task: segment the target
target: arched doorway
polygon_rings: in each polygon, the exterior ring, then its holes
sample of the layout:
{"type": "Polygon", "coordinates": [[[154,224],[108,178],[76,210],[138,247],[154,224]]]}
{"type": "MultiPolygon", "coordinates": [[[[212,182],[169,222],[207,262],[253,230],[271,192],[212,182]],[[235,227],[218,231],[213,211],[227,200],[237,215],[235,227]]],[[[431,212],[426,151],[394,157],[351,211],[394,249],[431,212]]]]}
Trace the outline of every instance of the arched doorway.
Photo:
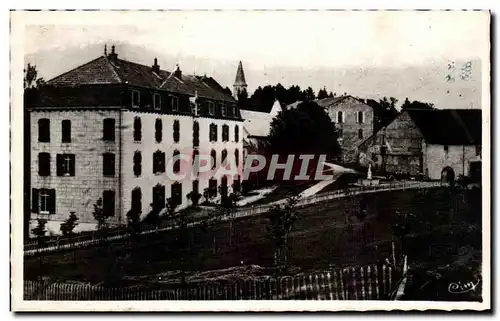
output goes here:
{"type": "Polygon", "coordinates": [[[451,184],[454,182],[455,178],[455,174],[452,168],[448,166],[444,168],[443,169],[441,173],[441,183],[444,184],[451,184]]]}

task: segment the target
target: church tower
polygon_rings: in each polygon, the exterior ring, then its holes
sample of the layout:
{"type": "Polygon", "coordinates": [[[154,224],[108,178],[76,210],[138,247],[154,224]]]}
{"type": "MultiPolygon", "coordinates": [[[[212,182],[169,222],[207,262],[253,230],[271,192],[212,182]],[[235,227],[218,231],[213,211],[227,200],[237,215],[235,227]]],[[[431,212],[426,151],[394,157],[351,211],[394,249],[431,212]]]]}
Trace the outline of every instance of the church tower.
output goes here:
{"type": "Polygon", "coordinates": [[[243,92],[241,91],[246,90],[247,86],[243,69],[242,64],[240,60],[238,67],[234,84],[233,85],[233,94],[236,99],[238,98],[238,93],[243,92]]]}

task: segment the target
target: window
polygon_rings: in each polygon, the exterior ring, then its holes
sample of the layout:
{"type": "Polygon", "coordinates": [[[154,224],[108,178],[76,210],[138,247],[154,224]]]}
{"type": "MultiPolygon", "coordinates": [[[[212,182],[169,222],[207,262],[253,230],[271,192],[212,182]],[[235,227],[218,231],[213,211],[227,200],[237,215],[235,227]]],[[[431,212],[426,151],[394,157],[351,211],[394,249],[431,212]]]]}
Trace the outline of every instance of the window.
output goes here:
{"type": "Polygon", "coordinates": [[[198,147],[199,145],[199,124],[196,120],[193,124],[193,147],[198,147]]]}
{"type": "Polygon", "coordinates": [[[364,130],[360,129],[358,131],[358,137],[359,139],[363,139],[363,131],[364,130]]]}
{"type": "Polygon", "coordinates": [[[164,173],[165,171],[165,153],[158,150],[154,153],[153,154],[153,173],[164,173]]]}
{"type": "Polygon", "coordinates": [[[152,198],[153,209],[158,210],[162,210],[165,206],[165,186],[158,184],[157,185],[153,187],[153,200],[152,198]]]}
{"type": "Polygon", "coordinates": [[[50,176],[50,154],[48,153],[39,153],[38,156],[38,164],[39,168],[38,170],[39,176],[50,176]]]}
{"type": "Polygon", "coordinates": [[[155,122],[155,138],[156,142],[160,143],[162,140],[162,120],[159,118],[157,118],[155,122]]]}
{"type": "Polygon", "coordinates": [[[223,151],[222,149],[221,158],[221,164],[225,164],[224,163],[227,157],[227,151],[225,148],[223,151]]]}
{"type": "Polygon", "coordinates": [[[209,101],[207,102],[209,114],[212,116],[215,114],[215,106],[213,102],[209,101]]]}
{"type": "Polygon", "coordinates": [[[132,107],[137,108],[140,106],[140,92],[135,90],[133,90],[132,93],[132,107]]]}
{"type": "Polygon", "coordinates": [[[142,137],[142,125],[141,118],[137,117],[135,117],[134,120],[134,141],[141,141],[142,137]]]}
{"type": "Polygon", "coordinates": [[[193,152],[192,159],[193,169],[193,173],[196,175],[198,175],[199,171],[199,152],[198,150],[194,150],[193,152]]]}
{"type": "Polygon", "coordinates": [[[133,171],[135,176],[140,176],[142,172],[142,156],[140,151],[136,151],[134,154],[133,161],[133,171]]]}
{"type": "Polygon", "coordinates": [[[55,189],[38,189],[32,188],[32,213],[49,214],[55,214],[55,210],[56,198],[55,189]]]}
{"type": "Polygon", "coordinates": [[[111,177],[115,176],[115,154],[111,153],[104,153],[103,156],[103,176],[111,176],[111,177]]]}
{"type": "Polygon", "coordinates": [[[131,209],[137,212],[141,212],[142,210],[142,194],[140,188],[136,187],[136,188],[132,190],[131,195],[131,209]]]}
{"type": "Polygon", "coordinates": [[[235,142],[239,142],[239,126],[237,125],[235,125],[234,132],[235,142]]]}
{"type": "Polygon", "coordinates": [[[216,167],[217,159],[217,155],[215,150],[213,148],[211,151],[210,157],[211,156],[212,165],[211,169],[214,170],[216,167]]]}
{"type": "Polygon", "coordinates": [[[222,141],[225,142],[229,141],[229,126],[225,124],[222,127],[222,141]]]}
{"type": "Polygon", "coordinates": [[[217,125],[212,123],[209,128],[209,136],[210,142],[216,142],[217,140],[217,125]]]}
{"type": "Polygon", "coordinates": [[[46,118],[44,118],[38,120],[38,128],[39,130],[38,137],[39,135],[38,140],[40,142],[50,142],[50,120],[46,118]]]}
{"type": "Polygon", "coordinates": [[[108,217],[113,217],[115,214],[115,192],[111,190],[107,190],[103,192],[103,214],[108,217]]]}
{"type": "Polygon", "coordinates": [[[476,145],[475,152],[476,152],[476,156],[481,156],[481,145],[476,145]]]}
{"type": "Polygon", "coordinates": [[[182,184],[177,182],[171,185],[171,198],[173,203],[177,205],[181,205],[182,203],[182,184]]]}
{"type": "Polygon", "coordinates": [[[357,114],[357,122],[361,124],[364,123],[364,113],[361,111],[360,110],[357,114]]]}
{"type": "Polygon", "coordinates": [[[180,138],[180,124],[179,120],[174,120],[173,127],[173,137],[174,143],[178,143],[180,138]]]}
{"type": "Polygon", "coordinates": [[[448,145],[444,145],[444,149],[445,153],[448,153],[449,151],[449,146],[448,145]]]}
{"type": "Polygon", "coordinates": [[[219,106],[221,110],[221,114],[224,118],[226,116],[227,112],[226,105],[224,103],[220,103],[219,106]]]}
{"type": "Polygon", "coordinates": [[[103,140],[106,141],[115,141],[115,119],[111,118],[105,118],[103,122],[103,140]]]}
{"type": "Polygon", "coordinates": [[[71,141],[71,121],[69,120],[64,120],[61,122],[62,132],[62,143],[70,143],[71,141]]]}
{"type": "Polygon", "coordinates": [[[237,117],[237,110],[236,105],[232,105],[232,115],[233,117],[237,117]]]}
{"type": "Polygon", "coordinates": [[[75,176],[75,155],[73,154],[58,154],[56,159],[57,171],[57,176],[75,176]]]}
{"type": "Polygon", "coordinates": [[[236,167],[239,167],[239,150],[237,149],[235,149],[234,154],[236,167]]]}
{"type": "Polygon", "coordinates": [[[337,123],[339,123],[340,124],[344,122],[344,115],[342,111],[338,111],[337,114],[337,123]]]}
{"type": "Polygon", "coordinates": [[[171,105],[172,109],[172,111],[178,111],[179,109],[179,104],[178,97],[174,96],[170,96],[171,105]]]}
{"type": "Polygon", "coordinates": [[[153,108],[156,110],[161,110],[161,95],[157,93],[154,93],[153,96],[153,108]]]}
{"type": "Polygon", "coordinates": [[[212,197],[216,197],[217,195],[217,180],[213,178],[212,177],[209,181],[209,196],[212,197]]]}
{"type": "MultiPolygon", "coordinates": [[[[199,194],[199,182],[198,180],[194,180],[192,184],[192,190],[193,194],[199,194]]],[[[197,197],[193,199],[193,205],[198,205],[199,197],[197,197]]]]}
{"type": "Polygon", "coordinates": [[[177,150],[176,149],[173,153],[173,157],[174,161],[173,166],[173,172],[175,173],[179,173],[180,171],[180,160],[179,158],[180,152],[177,150]]]}

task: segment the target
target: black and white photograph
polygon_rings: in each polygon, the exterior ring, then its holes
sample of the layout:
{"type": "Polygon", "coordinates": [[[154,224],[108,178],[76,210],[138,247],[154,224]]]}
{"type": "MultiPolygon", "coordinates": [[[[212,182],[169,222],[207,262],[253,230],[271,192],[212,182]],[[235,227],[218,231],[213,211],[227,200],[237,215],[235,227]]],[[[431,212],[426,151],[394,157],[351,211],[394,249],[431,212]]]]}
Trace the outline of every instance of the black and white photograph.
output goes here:
{"type": "Polygon", "coordinates": [[[13,310],[21,311],[284,311],[465,310],[482,311],[491,309],[490,232],[490,12],[485,10],[372,11],[364,10],[271,10],[43,11],[11,11],[11,177],[11,275],[13,310]]]}

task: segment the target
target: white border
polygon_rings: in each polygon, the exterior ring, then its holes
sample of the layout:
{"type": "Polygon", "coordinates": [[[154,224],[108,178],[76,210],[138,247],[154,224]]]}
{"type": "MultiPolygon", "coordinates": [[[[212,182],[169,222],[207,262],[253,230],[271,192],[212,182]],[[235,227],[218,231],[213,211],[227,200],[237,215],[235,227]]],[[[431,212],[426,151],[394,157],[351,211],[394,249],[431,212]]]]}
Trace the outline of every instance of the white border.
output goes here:
{"type": "MultiPolygon", "coordinates": [[[[489,291],[490,279],[490,255],[488,246],[490,234],[489,225],[489,215],[490,211],[489,194],[485,193],[483,197],[484,202],[483,229],[484,251],[483,270],[483,284],[485,303],[457,302],[445,303],[441,302],[355,301],[232,301],[176,301],[136,301],[98,302],[74,301],[60,302],[22,301],[22,286],[23,282],[22,273],[22,215],[12,215],[12,294],[12,310],[17,311],[328,311],[351,310],[357,311],[376,310],[407,310],[411,309],[422,310],[430,309],[449,310],[479,310],[491,308],[489,291]]],[[[22,161],[15,161],[22,159],[22,99],[22,95],[23,43],[24,24],[33,23],[53,22],[55,12],[43,12],[11,12],[11,67],[13,71],[11,75],[11,93],[12,101],[11,112],[12,140],[11,158],[11,178],[22,177],[22,161]]],[[[485,122],[483,128],[483,174],[485,178],[490,178],[490,151],[488,147],[490,143],[490,134],[489,65],[485,62],[482,66],[483,84],[483,115],[485,122]]],[[[12,213],[22,213],[22,184],[17,184],[13,180],[11,199],[12,213]]],[[[77,14],[72,12],[61,19],[74,23],[77,14]]],[[[483,191],[489,191],[490,181],[485,179],[483,187],[483,191]]],[[[85,20],[95,17],[101,14],[94,12],[89,12],[85,20]]],[[[276,5],[268,6],[259,3],[257,8],[268,8],[277,7],[276,5]]],[[[489,35],[485,33],[477,37],[486,37],[485,41],[489,41],[489,35]]],[[[486,52],[483,61],[487,62],[490,54],[486,52]]],[[[149,8],[147,4],[141,3],[141,8],[149,8]]],[[[305,6],[298,5],[290,8],[304,8],[305,6]]],[[[184,8],[196,8],[191,6],[182,4],[184,8]]],[[[106,9],[106,3],[100,3],[101,7],[106,9]]],[[[101,19],[113,24],[113,21],[100,18],[101,19]]],[[[325,8],[325,6],[316,5],[316,8],[325,8]]],[[[169,8],[181,8],[174,5],[169,8]]],[[[41,7],[37,2],[34,7],[41,7]]],[[[245,8],[253,8],[247,4],[245,8]]],[[[237,6],[231,8],[242,8],[237,6]]]]}

